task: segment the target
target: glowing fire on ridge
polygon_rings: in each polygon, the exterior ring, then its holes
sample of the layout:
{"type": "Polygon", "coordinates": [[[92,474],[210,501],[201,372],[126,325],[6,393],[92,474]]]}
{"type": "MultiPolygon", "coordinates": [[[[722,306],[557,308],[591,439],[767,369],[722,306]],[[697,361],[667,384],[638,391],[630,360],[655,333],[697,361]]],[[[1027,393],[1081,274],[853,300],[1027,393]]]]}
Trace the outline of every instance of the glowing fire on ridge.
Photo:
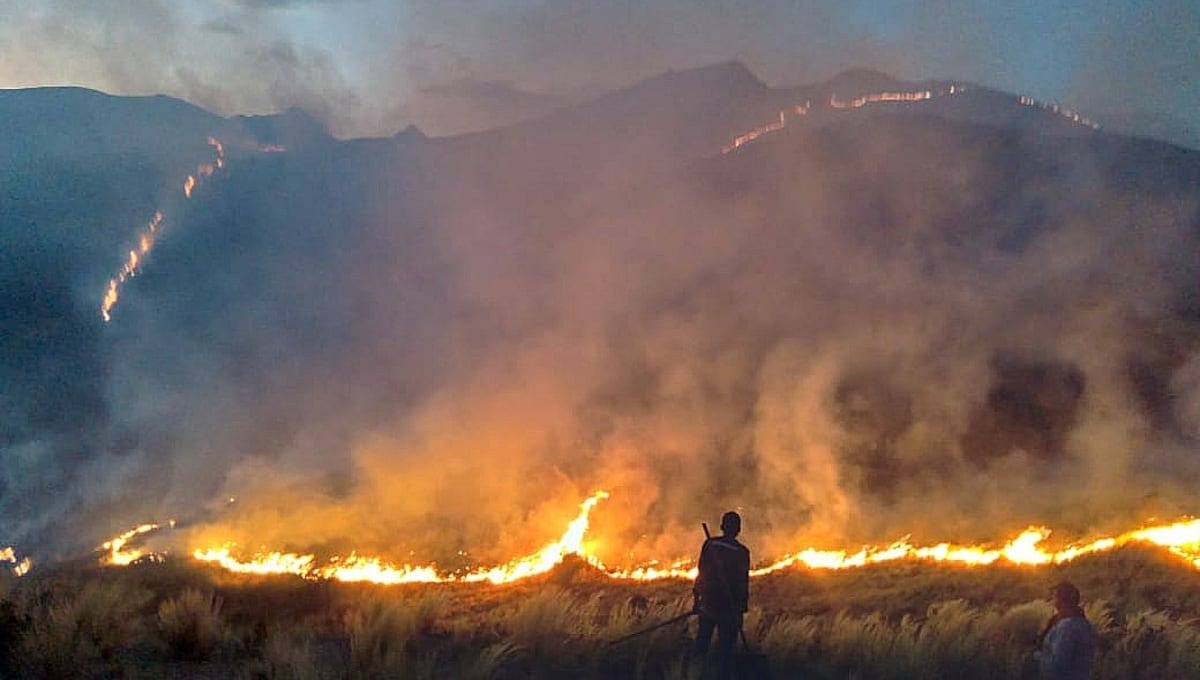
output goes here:
{"type": "MultiPolygon", "coordinates": [[[[101,304],[101,314],[104,321],[108,323],[111,319],[111,311],[119,299],[120,287],[137,273],[142,260],[154,246],[158,231],[161,227],[164,217],[161,210],[157,210],[151,220],[138,236],[137,247],[129,251],[125,263],[115,276],[109,280],[101,304]]],[[[190,199],[202,179],[211,176],[225,165],[225,152],[223,144],[217,138],[209,136],[206,142],[214,149],[215,157],[213,163],[199,163],[194,174],[189,174],[184,181],[183,188],[185,198],[190,199]]]]}
{"type": "Polygon", "coordinates": [[[0,563],[8,563],[13,574],[18,577],[25,575],[32,566],[32,562],[28,556],[18,560],[15,548],[11,546],[0,548],[0,563]]]}
{"type": "MultiPolygon", "coordinates": [[[[966,90],[962,85],[951,85],[939,91],[925,90],[909,92],[883,92],[866,94],[854,99],[846,100],[839,99],[836,94],[831,94],[828,107],[835,110],[856,109],[871,103],[888,102],[913,102],[922,101],[938,97],[959,94],[966,90]]],[[[786,126],[788,110],[778,112],[778,120],[759,126],[737,136],[720,150],[722,154],[727,154],[765,134],[779,130],[786,126]]],[[[802,105],[796,105],[789,111],[796,116],[805,116],[811,111],[811,102],[807,101],[802,105]]]]}
{"type": "Polygon", "coordinates": [[[1099,129],[1099,124],[1084,116],[1070,109],[1054,104],[1041,102],[1030,97],[1022,95],[1018,97],[1018,104],[1024,106],[1039,108],[1056,114],[1063,117],[1072,122],[1094,129],[1099,129]]]}
{"type": "MultiPolygon", "coordinates": [[[[440,572],[436,565],[395,565],[380,558],[351,554],[345,557],[335,556],[320,564],[313,554],[264,552],[245,557],[236,557],[234,544],[192,551],[192,558],[233,572],[260,575],[291,574],[306,578],[384,584],[419,583],[509,583],[548,572],[570,555],[585,561],[614,580],[648,581],[667,578],[694,579],[697,571],[691,559],[682,559],[666,565],[652,563],[634,568],[609,568],[588,551],[584,538],[588,528],[590,512],[609,494],[600,490],[581,503],[579,512],[559,539],[532,554],[495,567],[456,573],[440,572]]],[[[1200,519],[1186,519],[1175,523],[1151,526],[1050,551],[1042,545],[1051,533],[1044,527],[1031,527],[999,547],[942,543],[930,546],[914,546],[906,538],[888,545],[864,546],[855,552],[806,548],[751,571],[755,577],[794,568],[825,569],[846,569],[902,560],[931,562],[968,567],[990,565],[1001,561],[1016,565],[1034,566],[1065,563],[1086,555],[1112,550],[1130,544],[1147,544],[1163,548],[1200,570],[1200,519]]],[[[131,537],[154,529],[157,525],[143,525],[104,544],[103,548],[112,552],[105,562],[122,566],[145,555],[140,551],[124,548],[131,537]]]]}
{"type": "MultiPolygon", "coordinates": [[[[968,90],[965,86],[953,84],[938,90],[924,90],[868,93],[852,99],[840,99],[836,93],[830,95],[828,108],[832,110],[850,110],[876,103],[914,103],[942,97],[962,94],[968,90]]],[[[764,135],[784,128],[788,122],[787,111],[779,111],[777,119],[738,135],[728,144],[722,147],[721,154],[727,154],[764,135]]],[[[1058,105],[1040,102],[1030,97],[1022,95],[1018,97],[1018,103],[1023,106],[1039,108],[1061,116],[1072,122],[1094,129],[1099,129],[1098,124],[1076,112],[1058,105]]],[[[797,116],[807,115],[811,109],[811,103],[807,101],[802,105],[797,105],[790,111],[797,116]]]]}
{"type": "MultiPolygon", "coordinates": [[[[886,102],[908,102],[928,100],[935,95],[930,89],[912,92],[886,92],[867,94],[852,100],[839,100],[836,94],[831,94],[829,104],[831,108],[842,109],[859,108],[869,103],[886,102]]],[[[951,86],[946,94],[956,94],[955,86],[951,86]]]]}

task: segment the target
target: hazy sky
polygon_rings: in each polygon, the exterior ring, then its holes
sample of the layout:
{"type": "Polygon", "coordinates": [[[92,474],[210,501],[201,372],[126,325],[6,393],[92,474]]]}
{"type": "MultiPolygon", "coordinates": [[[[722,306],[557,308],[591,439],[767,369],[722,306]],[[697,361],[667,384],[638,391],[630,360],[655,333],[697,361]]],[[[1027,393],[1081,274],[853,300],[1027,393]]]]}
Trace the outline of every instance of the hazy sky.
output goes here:
{"type": "Polygon", "coordinates": [[[1138,109],[1193,123],[1200,105],[1200,4],[1191,0],[1063,2],[1059,0],[961,1],[848,0],[839,2],[792,0],[610,0],[606,2],[507,0],[0,0],[0,87],[77,84],[117,93],[168,93],[222,113],[267,112],[299,104],[322,117],[341,135],[390,134],[413,122],[434,134],[495,125],[661,72],[735,58],[742,60],[770,85],[798,85],[823,79],[845,68],[868,65],[907,78],[941,77],[974,81],[1074,106],[1095,117],[1138,109]]]}

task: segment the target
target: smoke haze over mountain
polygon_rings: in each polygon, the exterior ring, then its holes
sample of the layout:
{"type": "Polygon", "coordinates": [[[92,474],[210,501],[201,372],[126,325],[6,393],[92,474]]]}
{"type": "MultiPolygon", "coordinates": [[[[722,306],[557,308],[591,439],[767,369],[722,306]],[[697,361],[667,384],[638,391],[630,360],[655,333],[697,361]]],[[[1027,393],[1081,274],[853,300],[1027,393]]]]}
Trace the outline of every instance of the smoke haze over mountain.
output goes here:
{"type": "Polygon", "coordinates": [[[659,73],[737,58],[775,87],[815,82],[851,67],[878,68],[909,79],[933,77],[967,80],[1065,104],[1107,123],[1194,147],[1200,146],[1194,113],[1200,106],[1195,44],[1200,8],[1185,0],[1143,4],[1107,0],[1083,5],[1040,3],[845,2],[832,4],[761,1],[732,4],[674,0],[534,3],[343,0],[226,2],[142,0],[99,0],[82,5],[60,0],[39,0],[0,7],[0,39],[8,52],[0,70],[0,86],[81,85],[124,94],[170,94],[224,114],[271,113],[298,106],[314,113],[339,136],[389,135],[413,123],[433,135],[483,129],[538,115],[659,73]]]}
{"type": "Polygon", "coordinates": [[[880,83],[914,91],[923,87],[860,71],[811,88],[772,91],[738,63],[663,76],[520,125],[462,137],[428,139],[413,130],[389,139],[334,141],[300,111],[278,117],[225,119],[167,98],[128,99],[56,89],[0,93],[0,123],[17,132],[0,161],[4,338],[0,505],[8,541],[51,553],[72,551],[146,519],[183,519],[186,543],[365,551],[421,561],[503,560],[556,534],[581,498],[600,487],[613,494],[593,519],[599,554],[614,564],[690,555],[697,522],[731,505],[742,509],[757,552],[764,558],[805,546],[896,538],[992,540],[1036,521],[1078,533],[1196,510],[1191,490],[1200,479],[1200,309],[1197,305],[1200,159],[1196,152],[1093,130],[977,86],[961,96],[840,111],[825,105],[831,91],[850,100],[880,83]],[[98,298],[137,229],[158,208],[166,214],[161,240],[105,325],[98,298]],[[222,139],[230,161],[187,201],[178,179],[208,156],[207,135],[222,139]],[[805,100],[811,111],[730,154],[719,153],[736,135],[805,100]]]}

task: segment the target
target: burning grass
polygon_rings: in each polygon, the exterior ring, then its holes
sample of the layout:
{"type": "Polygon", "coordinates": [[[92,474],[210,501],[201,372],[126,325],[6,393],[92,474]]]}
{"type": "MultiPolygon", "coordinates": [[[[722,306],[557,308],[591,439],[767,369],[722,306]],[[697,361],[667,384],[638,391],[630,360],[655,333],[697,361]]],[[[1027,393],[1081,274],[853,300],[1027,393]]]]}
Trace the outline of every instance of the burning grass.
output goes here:
{"type": "MultiPolygon", "coordinates": [[[[8,633],[0,650],[0,674],[17,675],[213,676],[279,678],[698,678],[699,664],[687,662],[688,637],[695,623],[678,623],[616,645],[605,643],[688,610],[690,585],[686,581],[622,582],[606,578],[580,559],[572,558],[542,577],[499,586],[486,583],[383,586],[233,574],[179,560],[116,569],[62,564],[2,584],[0,626],[8,633]]],[[[1051,610],[1042,599],[1048,584],[1067,577],[1080,585],[1101,638],[1096,678],[1200,678],[1200,574],[1180,560],[1157,551],[1129,547],[1055,567],[995,566],[971,569],[916,563],[895,563],[842,571],[787,570],[754,579],[746,632],[768,655],[777,677],[1018,678],[1030,674],[1032,640],[1051,610]]]]}

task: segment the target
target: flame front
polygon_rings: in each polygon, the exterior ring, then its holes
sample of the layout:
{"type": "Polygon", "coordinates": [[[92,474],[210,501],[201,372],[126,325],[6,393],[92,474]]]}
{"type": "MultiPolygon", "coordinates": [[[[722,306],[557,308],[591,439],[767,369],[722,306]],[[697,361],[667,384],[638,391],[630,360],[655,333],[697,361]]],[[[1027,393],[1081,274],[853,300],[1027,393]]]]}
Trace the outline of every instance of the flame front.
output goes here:
{"type": "MultiPolygon", "coordinates": [[[[558,540],[527,557],[515,559],[501,566],[458,573],[440,572],[435,565],[394,565],[381,559],[352,553],[347,557],[333,557],[321,564],[313,554],[266,552],[243,558],[234,557],[235,544],[193,551],[193,558],[233,572],[253,574],[294,574],[306,578],[384,584],[419,583],[509,583],[548,572],[570,555],[584,560],[614,580],[647,581],[663,579],[695,579],[697,571],[693,561],[684,558],[665,565],[654,563],[631,568],[609,568],[588,551],[584,540],[593,508],[610,494],[600,490],[582,503],[578,514],[558,540]]],[[[1043,527],[1030,527],[999,547],[945,543],[928,546],[915,546],[905,539],[886,545],[862,547],[855,552],[806,548],[751,571],[753,577],[796,568],[838,570],[904,560],[972,567],[1003,563],[1032,566],[1066,563],[1085,555],[1108,551],[1130,544],[1147,544],[1164,548],[1200,571],[1200,519],[1189,519],[1175,523],[1147,527],[1050,551],[1043,546],[1051,531],[1043,527]]]]}
{"type": "MultiPolygon", "coordinates": [[[[938,90],[922,90],[867,93],[853,99],[840,99],[836,93],[831,94],[827,104],[828,110],[841,111],[856,109],[872,104],[883,103],[915,103],[943,97],[958,95],[968,91],[963,85],[953,84],[938,90]]],[[[789,120],[789,114],[793,116],[804,116],[810,114],[811,102],[807,101],[802,105],[797,105],[788,110],[779,111],[776,119],[735,136],[731,142],[722,147],[721,154],[727,154],[767,134],[784,128],[789,120]]],[[[1097,130],[1100,126],[1090,119],[1059,105],[1040,102],[1029,96],[1018,96],[1018,105],[1042,109],[1061,116],[1074,123],[1097,130]]]]}
{"type": "Polygon", "coordinates": [[[118,566],[126,566],[145,556],[145,552],[138,548],[126,547],[130,540],[135,537],[159,529],[160,525],[152,523],[146,523],[129,530],[101,544],[97,549],[107,553],[101,561],[107,564],[118,566]]]}
{"type": "Polygon", "coordinates": [[[1063,107],[1057,104],[1041,102],[1031,97],[1022,95],[1018,97],[1018,104],[1022,106],[1034,107],[1054,113],[1074,123],[1095,129],[1099,129],[1100,125],[1088,118],[1070,109],[1063,107]]]}
{"type": "MultiPolygon", "coordinates": [[[[101,308],[101,316],[105,322],[111,321],[111,311],[119,299],[121,286],[130,278],[136,275],[142,260],[152,249],[164,218],[163,211],[157,210],[147,226],[139,233],[137,247],[129,251],[125,263],[115,276],[110,279],[102,297],[101,308]]],[[[184,197],[190,199],[202,178],[210,177],[225,165],[225,153],[223,144],[214,137],[208,137],[206,141],[214,150],[216,159],[211,163],[200,163],[194,173],[187,176],[183,185],[184,197]]]]}
{"type": "Polygon", "coordinates": [[[598,491],[580,505],[580,510],[560,538],[527,557],[518,558],[500,566],[454,574],[440,573],[435,566],[394,565],[375,557],[363,557],[353,553],[345,558],[334,556],[325,564],[317,564],[315,555],[277,552],[259,553],[241,561],[232,555],[235,544],[227,544],[218,548],[198,549],[192,552],[193,558],[216,565],[233,572],[255,574],[293,574],[313,579],[331,579],[348,582],[364,581],[382,584],[463,582],[467,583],[488,582],[495,584],[507,583],[549,572],[569,555],[579,556],[602,570],[604,566],[595,558],[586,554],[583,538],[588,529],[590,513],[599,501],[608,498],[608,492],[598,491]]]}
{"type": "MultiPolygon", "coordinates": [[[[829,104],[831,108],[840,109],[859,108],[869,103],[890,102],[913,102],[931,99],[935,94],[929,90],[909,92],[884,92],[867,94],[852,100],[839,100],[836,94],[831,95],[829,104]]],[[[956,94],[955,86],[951,86],[946,94],[956,94]]]]}

